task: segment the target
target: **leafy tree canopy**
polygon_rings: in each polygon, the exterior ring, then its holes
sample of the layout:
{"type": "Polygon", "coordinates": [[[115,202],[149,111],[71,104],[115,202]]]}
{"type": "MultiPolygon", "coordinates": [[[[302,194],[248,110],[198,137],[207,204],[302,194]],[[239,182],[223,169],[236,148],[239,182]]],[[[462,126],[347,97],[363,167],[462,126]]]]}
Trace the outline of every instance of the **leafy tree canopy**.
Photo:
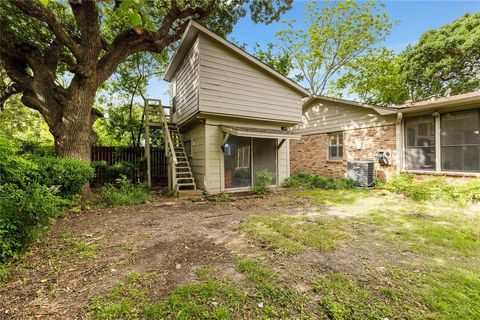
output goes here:
{"type": "Polygon", "coordinates": [[[263,1],[259,0],[158,0],[70,0],[66,1],[40,0],[0,0],[0,42],[0,65],[11,81],[6,95],[2,93],[2,100],[15,93],[22,93],[23,104],[40,112],[54,137],[57,155],[74,157],[88,161],[90,157],[90,146],[98,139],[92,128],[100,113],[93,106],[97,92],[124,61],[136,53],[151,52],[165,58],[166,54],[179,39],[192,19],[199,21],[223,36],[229,33],[237,21],[249,13],[254,22],[267,23],[278,20],[282,14],[291,7],[292,0],[263,1]]]}
{"type": "Polygon", "coordinates": [[[331,79],[341,71],[343,67],[365,54],[371,48],[382,41],[389,32],[393,25],[382,5],[374,1],[357,2],[353,1],[338,1],[333,5],[326,1],[327,5],[322,6],[315,0],[304,5],[303,24],[299,29],[299,24],[294,20],[286,22],[286,29],[278,32],[276,36],[280,42],[281,54],[287,53],[292,60],[294,76],[299,81],[306,81],[311,92],[320,95],[326,92],[331,79]]]}
{"type": "Polygon", "coordinates": [[[447,88],[451,88],[454,95],[480,89],[480,13],[467,14],[461,18],[438,29],[428,31],[420,37],[419,41],[416,45],[408,47],[401,55],[401,70],[405,78],[405,83],[413,100],[421,100],[433,95],[443,95],[447,88]]]}
{"type": "Polygon", "coordinates": [[[404,80],[400,71],[400,58],[392,51],[385,48],[382,48],[371,52],[353,61],[346,66],[346,72],[332,84],[330,93],[337,96],[341,96],[345,92],[351,95],[356,95],[363,102],[375,105],[384,106],[390,106],[393,104],[401,104],[409,98],[408,93],[404,84],[404,80]]]}

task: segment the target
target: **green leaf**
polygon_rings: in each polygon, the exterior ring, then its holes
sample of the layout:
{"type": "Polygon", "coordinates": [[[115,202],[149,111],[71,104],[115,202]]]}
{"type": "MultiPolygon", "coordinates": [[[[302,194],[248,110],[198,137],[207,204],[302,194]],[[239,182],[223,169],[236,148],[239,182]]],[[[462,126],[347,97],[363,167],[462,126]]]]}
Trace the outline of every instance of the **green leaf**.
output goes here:
{"type": "Polygon", "coordinates": [[[141,26],[143,21],[141,16],[140,15],[136,10],[132,9],[130,9],[129,12],[129,16],[132,26],[141,26]]]}
{"type": "Polygon", "coordinates": [[[39,0],[40,4],[44,6],[46,8],[48,5],[50,1],[51,0],[39,0]]]}

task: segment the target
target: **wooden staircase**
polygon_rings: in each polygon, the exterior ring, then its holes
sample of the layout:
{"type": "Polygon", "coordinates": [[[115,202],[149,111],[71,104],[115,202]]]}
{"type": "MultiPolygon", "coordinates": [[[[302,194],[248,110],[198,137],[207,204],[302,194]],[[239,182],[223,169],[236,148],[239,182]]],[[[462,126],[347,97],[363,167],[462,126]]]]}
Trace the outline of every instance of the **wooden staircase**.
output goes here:
{"type": "Polygon", "coordinates": [[[196,190],[196,186],[192,172],[180,133],[179,129],[176,123],[172,122],[170,107],[162,105],[161,101],[157,99],[145,99],[145,152],[147,160],[147,173],[148,183],[151,187],[151,171],[150,148],[150,129],[162,129],[163,133],[165,148],[165,153],[168,158],[168,173],[169,187],[174,190],[184,190],[189,189],[196,190]],[[167,108],[168,112],[164,112],[167,108]]]}
{"type": "Polygon", "coordinates": [[[175,183],[177,190],[186,189],[191,189],[196,190],[196,186],[193,175],[184,146],[177,124],[169,121],[168,126],[169,132],[171,136],[171,139],[174,145],[174,150],[177,162],[175,173],[175,183]]]}

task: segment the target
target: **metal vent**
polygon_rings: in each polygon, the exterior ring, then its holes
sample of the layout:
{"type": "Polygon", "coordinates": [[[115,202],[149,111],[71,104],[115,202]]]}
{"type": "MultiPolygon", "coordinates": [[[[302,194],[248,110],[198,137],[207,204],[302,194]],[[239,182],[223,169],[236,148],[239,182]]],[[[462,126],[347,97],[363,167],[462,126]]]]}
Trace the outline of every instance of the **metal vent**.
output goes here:
{"type": "Polygon", "coordinates": [[[374,182],[374,162],[368,161],[348,161],[347,164],[347,178],[354,181],[356,185],[362,187],[366,187],[373,186],[374,182]]]}

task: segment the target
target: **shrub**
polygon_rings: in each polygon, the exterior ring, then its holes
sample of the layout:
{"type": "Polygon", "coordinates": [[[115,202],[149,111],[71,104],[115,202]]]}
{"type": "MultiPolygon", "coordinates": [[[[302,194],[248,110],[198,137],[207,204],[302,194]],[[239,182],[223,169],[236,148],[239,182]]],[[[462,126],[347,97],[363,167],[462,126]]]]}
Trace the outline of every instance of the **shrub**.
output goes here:
{"type": "Polygon", "coordinates": [[[117,162],[113,165],[109,165],[104,161],[96,161],[91,163],[91,166],[97,171],[101,173],[102,177],[102,183],[114,183],[123,176],[133,177],[136,170],[143,171],[142,169],[145,165],[146,167],[146,163],[143,159],[136,165],[130,162],[122,161],[117,162]]]}
{"type": "Polygon", "coordinates": [[[354,181],[343,178],[339,179],[335,179],[306,173],[299,173],[288,178],[284,180],[283,186],[288,188],[301,189],[350,189],[355,187],[354,181]]]}
{"type": "Polygon", "coordinates": [[[6,262],[8,258],[17,258],[23,253],[25,249],[47,231],[51,223],[52,219],[60,214],[63,207],[69,204],[69,202],[53,194],[50,188],[35,183],[28,185],[23,189],[12,183],[8,183],[0,186],[0,262],[6,262]]]}
{"type": "Polygon", "coordinates": [[[424,201],[428,200],[437,201],[454,201],[463,205],[469,203],[480,202],[480,179],[476,179],[468,182],[458,183],[448,183],[445,179],[438,177],[431,177],[424,180],[417,180],[413,174],[400,174],[393,177],[386,183],[382,183],[378,184],[377,188],[384,189],[393,192],[402,194],[417,201],[424,201]]]}
{"type": "Polygon", "coordinates": [[[9,258],[15,258],[21,255],[25,250],[32,243],[48,229],[53,218],[59,215],[66,206],[70,204],[75,195],[81,192],[83,186],[93,174],[93,170],[86,164],[76,160],[32,155],[20,156],[18,150],[4,134],[0,131],[0,262],[4,262],[9,258]]]}
{"type": "Polygon", "coordinates": [[[251,191],[255,194],[264,194],[267,192],[268,188],[271,184],[273,179],[273,174],[271,171],[267,170],[262,170],[257,173],[256,177],[256,181],[251,188],[251,191]]]}
{"type": "Polygon", "coordinates": [[[90,181],[94,176],[94,171],[89,164],[76,159],[70,158],[47,157],[31,156],[28,158],[39,166],[39,170],[35,173],[36,177],[36,180],[39,184],[47,186],[54,186],[58,188],[58,195],[64,198],[71,199],[82,193],[84,185],[90,181]]]}
{"type": "Polygon", "coordinates": [[[148,185],[144,184],[135,185],[125,176],[123,176],[119,179],[118,179],[115,185],[111,184],[107,184],[101,188],[100,194],[100,198],[103,204],[110,206],[114,206],[129,205],[145,203],[150,195],[150,191],[148,185]]]}

